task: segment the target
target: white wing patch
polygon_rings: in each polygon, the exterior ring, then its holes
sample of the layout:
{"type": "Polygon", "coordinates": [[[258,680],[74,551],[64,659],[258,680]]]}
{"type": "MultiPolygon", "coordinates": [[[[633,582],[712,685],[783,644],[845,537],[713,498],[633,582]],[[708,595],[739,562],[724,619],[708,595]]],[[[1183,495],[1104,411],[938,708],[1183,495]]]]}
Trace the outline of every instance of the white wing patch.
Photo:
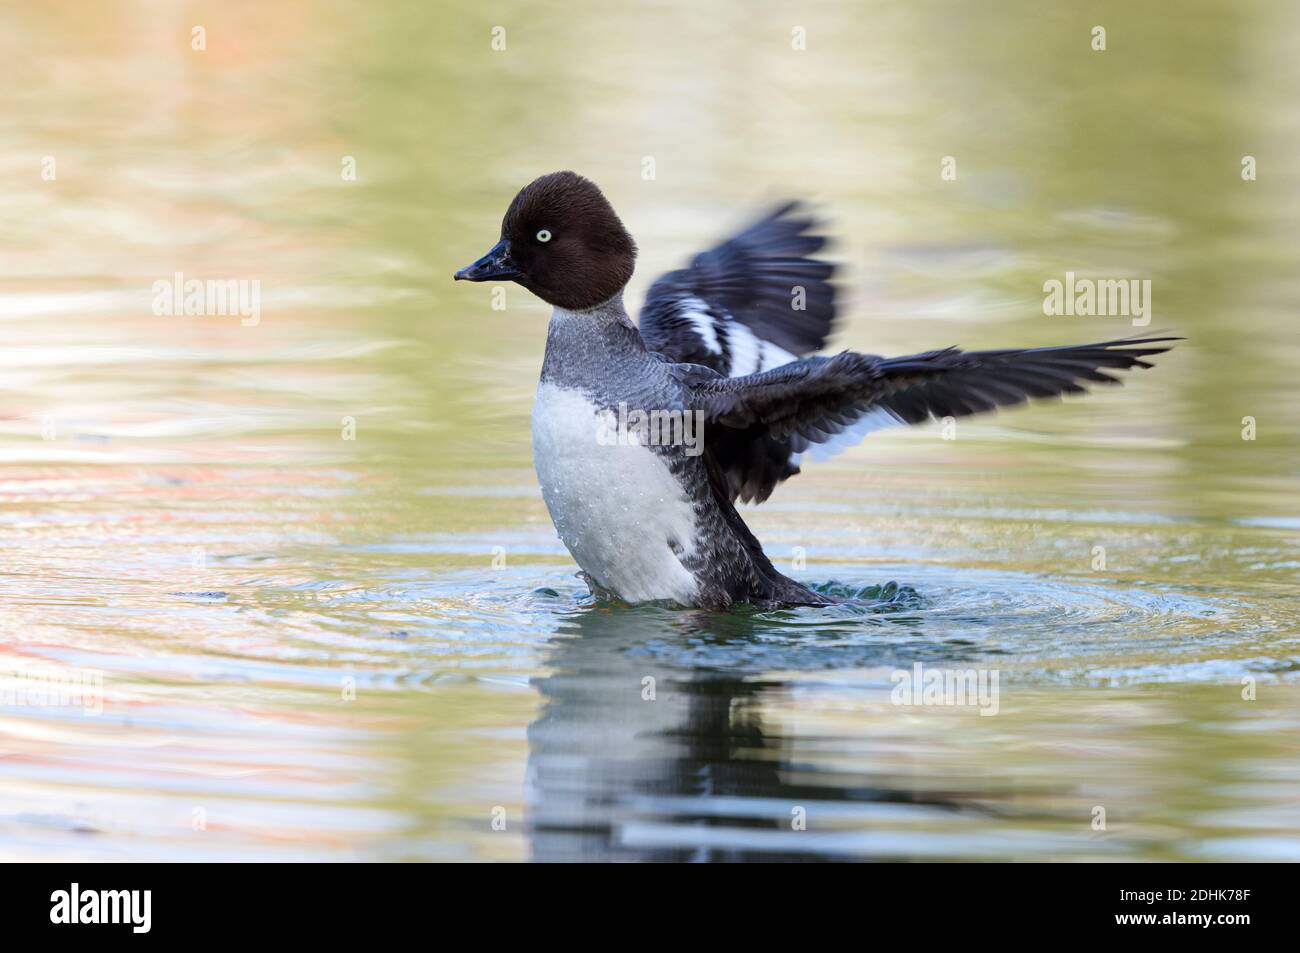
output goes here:
{"type": "Polygon", "coordinates": [[[684,315],[691,323],[693,329],[702,340],[707,350],[713,354],[721,354],[722,349],[717,336],[717,331],[713,318],[708,309],[707,303],[700,299],[691,297],[683,300],[684,315]]]}
{"type": "Polygon", "coordinates": [[[728,318],[725,329],[730,359],[729,377],[744,376],[778,367],[796,360],[794,355],[771,342],[761,339],[746,326],[728,318]]]}
{"type": "Polygon", "coordinates": [[[796,356],[771,342],[763,341],[760,370],[767,370],[787,364],[796,360],[796,356]]]}
{"type": "MultiPolygon", "coordinates": [[[[884,408],[877,407],[870,410],[847,428],[824,442],[810,446],[806,452],[816,461],[826,460],[861,442],[868,434],[890,426],[901,426],[903,422],[884,408]]],[[[792,454],[791,461],[797,466],[802,454],[792,454]]]]}
{"type": "MultiPolygon", "coordinates": [[[[719,329],[725,336],[729,361],[728,376],[734,378],[762,372],[797,361],[795,355],[773,343],[760,338],[747,326],[729,317],[716,321],[704,301],[694,297],[683,300],[684,314],[710,353],[722,354],[718,335],[719,329]]],[[[902,421],[884,408],[875,408],[867,412],[850,426],[822,443],[811,445],[805,452],[815,461],[827,460],[860,443],[868,434],[887,427],[902,425],[902,421]]],[[[791,465],[799,466],[804,453],[791,453],[791,465]]]]}

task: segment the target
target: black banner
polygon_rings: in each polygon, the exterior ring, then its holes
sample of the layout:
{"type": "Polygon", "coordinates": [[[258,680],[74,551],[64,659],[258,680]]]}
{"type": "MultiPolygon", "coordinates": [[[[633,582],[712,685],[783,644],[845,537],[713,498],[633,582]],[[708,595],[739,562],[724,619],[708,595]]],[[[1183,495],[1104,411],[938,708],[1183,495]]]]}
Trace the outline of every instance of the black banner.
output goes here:
{"type": "Polygon", "coordinates": [[[757,926],[775,916],[808,926],[820,920],[842,927],[847,916],[863,931],[939,931],[933,939],[988,937],[988,928],[1010,937],[1023,930],[1042,939],[1045,928],[1065,936],[1132,933],[1180,942],[1195,934],[1226,942],[1283,927],[1282,898],[1288,894],[1292,869],[1277,865],[868,865],[849,870],[837,865],[795,873],[778,865],[746,865],[719,872],[675,872],[664,882],[662,867],[611,874],[573,865],[545,871],[480,866],[455,871],[453,888],[445,870],[422,870],[412,865],[11,865],[4,869],[3,922],[9,938],[98,939],[113,935],[129,942],[151,939],[278,939],[335,941],[373,937],[377,922],[412,922],[441,913],[465,927],[468,915],[496,925],[503,917],[563,917],[578,931],[585,921],[621,911],[651,930],[660,918],[701,918],[711,909],[725,910],[729,929],[743,930],[747,918],[757,926]]]}

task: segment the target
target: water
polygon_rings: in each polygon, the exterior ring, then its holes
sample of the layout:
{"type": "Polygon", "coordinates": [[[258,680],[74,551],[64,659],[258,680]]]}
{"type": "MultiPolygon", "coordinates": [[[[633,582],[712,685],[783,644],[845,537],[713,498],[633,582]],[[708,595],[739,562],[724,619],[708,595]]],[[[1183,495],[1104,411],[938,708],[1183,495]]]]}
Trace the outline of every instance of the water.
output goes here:
{"type": "Polygon", "coordinates": [[[823,4],[795,23],[778,5],[734,4],[705,19],[688,7],[500,9],[509,46],[492,53],[489,21],[473,5],[310,5],[206,12],[207,50],[190,49],[190,21],[158,3],[65,14],[52,7],[10,12],[0,42],[12,73],[4,141],[5,266],[0,285],[0,553],[0,671],[102,676],[102,713],[67,704],[0,706],[0,854],[7,859],[1300,859],[1300,651],[1296,284],[1300,127],[1290,9],[1204,3],[1177,18],[1105,3],[1086,20],[1014,2],[998,10],[823,4]],[[518,288],[494,311],[488,286],[453,285],[449,274],[488,247],[512,191],[540,171],[579,168],[604,186],[643,248],[630,298],[774,194],[808,194],[825,208],[845,266],[846,313],[836,345],[875,352],[1079,341],[1134,333],[1124,319],[1044,317],[1041,285],[1068,272],[1152,279],[1155,327],[1190,339],[1118,391],[961,424],[953,441],[935,427],[879,435],[834,462],[813,465],[746,517],[782,569],[862,599],[860,607],[718,614],[593,603],[551,529],[531,471],[527,424],[548,311],[518,288]],[[174,276],[260,280],[261,318],[154,316],[153,282],[174,276]],[[926,668],[998,674],[997,708],[893,705],[897,676],[926,668]],[[1109,28],[1105,54],[1087,48],[1093,20],[1109,28]],[[1257,156],[1258,180],[1240,179],[1244,154],[1257,156]],[[789,48],[793,25],[806,27],[807,51],[789,48]]]}

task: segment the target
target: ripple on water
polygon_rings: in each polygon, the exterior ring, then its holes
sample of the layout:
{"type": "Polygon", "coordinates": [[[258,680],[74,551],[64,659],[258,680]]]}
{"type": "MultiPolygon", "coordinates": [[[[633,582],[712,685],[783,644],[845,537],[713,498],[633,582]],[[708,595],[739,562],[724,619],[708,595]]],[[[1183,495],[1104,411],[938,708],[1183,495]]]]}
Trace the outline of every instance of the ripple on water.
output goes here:
{"type": "MultiPolygon", "coordinates": [[[[488,572],[464,571],[435,575],[408,571],[384,584],[358,587],[345,580],[319,580],[291,586],[272,586],[218,600],[215,593],[178,593],[187,601],[233,603],[277,621],[277,638],[244,643],[244,650],[275,658],[291,645],[300,664],[346,657],[379,681],[400,670],[404,686],[432,678],[449,665],[459,670],[526,667],[542,662],[551,640],[587,630],[616,631],[624,648],[709,668],[814,670],[859,668],[946,659],[1014,667],[1026,678],[1114,681],[1212,680],[1262,652],[1249,650],[1280,627],[1228,593],[1107,578],[1051,577],[1038,574],[936,566],[834,567],[831,580],[812,583],[819,591],[847,600],[839,605],[762,611],[748,606],[721,613],[660,606],[630,606],[596,601],[562,566],[534,565],[488,572]]],[[[1267,670],[1281,678],[1293,670],[1285,664],[1267,670]]]]}

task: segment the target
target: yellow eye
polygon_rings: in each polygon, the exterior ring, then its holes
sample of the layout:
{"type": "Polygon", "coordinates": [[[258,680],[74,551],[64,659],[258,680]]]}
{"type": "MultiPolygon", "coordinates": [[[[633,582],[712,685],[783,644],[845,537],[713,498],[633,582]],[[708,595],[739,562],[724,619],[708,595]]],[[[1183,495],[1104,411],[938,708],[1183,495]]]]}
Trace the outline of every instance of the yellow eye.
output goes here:
{"type": "Polygon", "coordinates": [[[542,229],[537,232],[536,237],[537,241],[543,243],[551,241],[552,235],[548,229],[542,229]]]}

